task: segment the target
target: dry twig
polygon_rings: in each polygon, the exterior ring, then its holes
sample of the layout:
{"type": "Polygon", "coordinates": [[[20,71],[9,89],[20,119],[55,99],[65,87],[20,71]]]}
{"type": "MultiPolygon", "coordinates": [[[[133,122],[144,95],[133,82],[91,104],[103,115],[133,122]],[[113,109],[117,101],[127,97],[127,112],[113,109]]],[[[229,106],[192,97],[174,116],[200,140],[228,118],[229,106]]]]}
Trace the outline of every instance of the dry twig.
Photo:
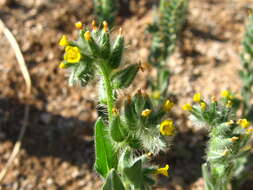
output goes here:
{"type": "MultiPolygon", "coordinates": [[[[0,20],[0,29],[8,40],[10,44],[13,49],[20,67],[22,74],[25,80],[26,86],[26,93],[28,97],[31,93],[31,80],[25,61],[19,46],[15,38],[11,32],[5,25],[1,19],[0,20]]],[[[19,152],[21,145],[22,140],[25,133],[28,122],[29,114],[29,109],[30,109],[29,105],[26,105],[25,107],[24,116],[24,120],[22,125],[21,130],[16,143],[15,144],[12,152],[5,167],[1,170],[0,175],[0,185],[6,175],[9,168],[19,152]]],[[[1,190],[1,186],[0,189],[1,190]]]]}

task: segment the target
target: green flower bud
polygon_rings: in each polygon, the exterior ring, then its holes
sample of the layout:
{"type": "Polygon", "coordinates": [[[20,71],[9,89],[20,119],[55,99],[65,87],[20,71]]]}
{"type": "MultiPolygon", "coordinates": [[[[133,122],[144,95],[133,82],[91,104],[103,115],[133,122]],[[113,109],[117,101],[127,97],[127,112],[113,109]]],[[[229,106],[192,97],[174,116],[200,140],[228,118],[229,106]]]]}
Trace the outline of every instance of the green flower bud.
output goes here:
{"type": "Polygon", "coordinates": [[[133,96],[133,100],[135,107],[135,109],[138,115],[139,114],[145,109],[145,99],[140,89],[137,94],[135,94],[134,98],[133,96]]]}
{"type": "Polygon", "coordinates": [[[124,116],[129,129],[134,130],[137,123],[137,115],[135,110],[134,105],[131,101],[131,99],[130,99],[126,101],[125,100],[124,109],[124,116]]]}
{"type": "Polygon", "coordinates": [[[101,44],[101,56],[104,58],[108,58],[110,55],[110,41],[109,34],[108,32],[104,32],[103,30],[102,34],[101,39],[102,37],[101,44]]]}
{"type": "Polygon", "coordinates": [[[110,134],[113,140],[117,142],[121,142],[125,139],[123,138],[126,137],[126,135],[124,135],[123,128],[124,127],[121,122],[119,115],[117,115],[113,117],[110,125],[110,134]]]}
{"type": "Polygon", "coordinates": [[[114,85],[115,88],[126,88],[131,84],[135,77],[139,69],[139,65],[137,64],[132,64],[125,68],[120,70],[121,71],[116,72],[112,77],[112,78],[114,85]]]}
{"type": "Polygon", "coordinates": [[[124,47],[124,37],[122,35],[118,35],[118,37],[117,37],[115,42],[114,43],[111,55],[109,62],[109,64],[110,64],[112,68],[116,68],[120,65],[122,58],[124,47]]]}
{"type": "Polygon", "coordinates": [[[84,37],[88,44],[88,45],[93,57],[99,57],[100,53],[100,49],[96,42],[92,37],[90,32],[88,31],[87,31],[84,33],[84,37]]]}

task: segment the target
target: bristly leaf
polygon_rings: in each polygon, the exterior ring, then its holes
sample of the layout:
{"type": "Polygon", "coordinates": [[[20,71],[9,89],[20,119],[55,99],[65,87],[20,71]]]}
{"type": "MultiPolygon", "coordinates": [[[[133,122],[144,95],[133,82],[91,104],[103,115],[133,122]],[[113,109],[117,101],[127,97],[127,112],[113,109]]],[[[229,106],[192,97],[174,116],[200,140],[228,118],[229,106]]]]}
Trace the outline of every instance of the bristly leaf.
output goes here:
{"type": "Polygon", "coordinates": [[[142,160],[140,159],[135,162],[129,167],[124,168],[124,173],[127,177],[130,182],[131,180],[131,182],[136,188],[140,188],[140,187],[143,182],[142,176],[143,178],[142,169],[142,160]]]}
{"type": "Polygon", "coordinates": [[[95,148],[96,156],[95,167],[96,171],[104,177],[106,177],[111,168],[117,168],[118,158],[116,152],[116,151],[112,145],[111,141],[110,141],[108,133],[106,129],[109,126],[106,126],[103,122],[101,118],[98,118],[98,119],[95,125],[95,148]]]}
{"type": "Polygon", "coordinates": [[[109,173],[106,179],[106,181],[103,187],[103,190],[125,190],[124,186],[121,180],[119,175],[116,173],[115,169],[112,169],[109,173]]]}

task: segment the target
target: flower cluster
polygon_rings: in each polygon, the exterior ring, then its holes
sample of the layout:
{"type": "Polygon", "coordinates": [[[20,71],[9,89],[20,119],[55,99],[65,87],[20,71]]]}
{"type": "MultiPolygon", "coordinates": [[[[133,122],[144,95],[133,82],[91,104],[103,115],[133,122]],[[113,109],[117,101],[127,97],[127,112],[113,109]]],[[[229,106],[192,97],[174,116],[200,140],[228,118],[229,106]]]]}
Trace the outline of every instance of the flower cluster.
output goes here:
{"type": "Polygon", "coordinates": [[[160,105],[156,106],[152,103],[152,99],[145,93],[140,90],[132,97],[128,97],[125,101],[122,111],[123,114],[119,114],[121,111],[115,108],[116,112],[113,117],[113,121],[111,124],[111,134],[116,134],[118,135],[112,136],[113,140],[117,142],[117,146],[119,146],[124,149],[124,146],[129,146],[134,149],[143,149],[154,154],[164,151],[169,147],[169,143],[175,134],[175,127],[173,121],[165,118],[167,114],[172,108],[174,104],[171,100],[167,100],[160,105]],[[119,139],[119,133],[121,137],[119,139]],[[120,126],[120,129],[117,127],[120,126]]]}
{"type": "Polygon", "coordinates": [[[201,123],[208,128],[210,139],[208,143],[207,151],[206,162],[202,167],[203,176],[204,176],[207,189],[214,189],[220,187],[220,189],[227,189],[228,185],[231,181],[231,178],[236,176],[239,172],[244,166],[246,158],[249,153],[249,148],[245,148],[249,146],[249,140],[252,133],[251,123],[245,118],[241,119],[236,119],[235,113],[233,107],[234,95],[226,90],[221,93],[222,100],[218,101],[213,97],[209,103],[204,101],[200,93],[196,93],[193,97],[193,101],[198,104],[196,105],[185,104],[182,109],[189,111],[193,120],[193,121],[201,123]]]}

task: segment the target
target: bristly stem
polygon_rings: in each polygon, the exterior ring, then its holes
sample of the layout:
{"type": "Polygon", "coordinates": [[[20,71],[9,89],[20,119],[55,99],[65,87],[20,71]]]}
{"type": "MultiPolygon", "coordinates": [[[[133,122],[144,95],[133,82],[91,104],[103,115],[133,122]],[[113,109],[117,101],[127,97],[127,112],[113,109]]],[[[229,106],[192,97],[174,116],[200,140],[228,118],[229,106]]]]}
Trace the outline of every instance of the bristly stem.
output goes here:
{"type": "Polygon", "coordinates": [[[112,115],[112,111],[114,102],[113,95],[113,90],[109,75],[110,75],[110,72],[107,70],[109,69],[104,66],[107,65],[102,63],[100,67],[103,77],[104,86],[105,90],[107,104],[108,114],[109,122],[111,121],[112,115]]]}

